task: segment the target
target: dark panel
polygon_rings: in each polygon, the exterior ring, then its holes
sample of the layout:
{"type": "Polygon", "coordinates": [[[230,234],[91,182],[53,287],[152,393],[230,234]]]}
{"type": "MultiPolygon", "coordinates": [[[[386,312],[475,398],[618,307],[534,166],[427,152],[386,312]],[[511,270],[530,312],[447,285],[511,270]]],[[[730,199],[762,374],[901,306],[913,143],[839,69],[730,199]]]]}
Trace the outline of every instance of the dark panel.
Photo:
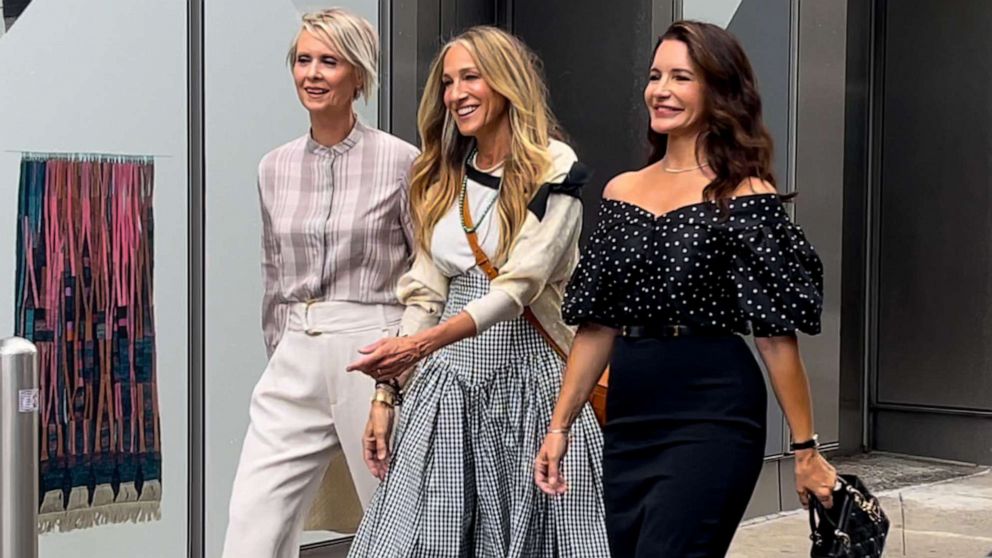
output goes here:
{"type": "Polygon", "coordinates": [[[886,19],[879,229],[878,402],[992,410],[992,102],[992,4],[984,0],[930,1],[886,1],[886,19]]]}
{"type": "Polygon", "coordinates": [[[647,115],[643,100],[643,91],[652,54],[652,3],[644,0],[616,2],[603,2],[599,0],[547,0],[538,2],[514,2],[512,11],[513,31],[530,45],[543,60],[553,108],[579,156],[594,172],[593,181],[585,192],[585,217],[583,242],[594,224],[602,189],[610,178],[622,172],[639,168],[645,164],[647,152],[646,131],[647,115]]]}
{"type": "Polygon", "coordinates": [[[839,440],[841,453],[851,453],[863,450],[864,393],[865,361],[866,260],[869,128],[869,81],[871,73],[872,10],[870,2],[848,2],[846,60],[844,185],[844,212],[842,252],[840,376],[839,397],[839,440]]]}
{"type": "Polygon", "coordinates": [[[795,91],[795,155],[793,172],[798,195],[795,205],[795,217],[815,247],[824,265],[824,300],[821,335],[801,338],[800,343],[813,395],[815,425],[822,443],[838,442],[838,412],[840,353],[843,227],[843,178],[844,144],[846,7],[844,0],[821,0],[814,3],[804,3],[798,13],[798,28],[795,38],[799,40],[795,73],[798,85],[795,91]]]}
{"type": "Polygon", "coordinates": [[[205,363],[206,357],[205,312],[206,272],[205,268],[206,226],[205,187],[206,180],[205,141],[205,0],[191,0],[188,5],[187,17],[188,73],[187,125],[188,159],[188,293],[188,440],[187,529],[188,535],[187,558],[204,558],[206,554],[206,465],[205,432],[206,396],[205,363]]]}
{"type": "Polygon", "coordinates": [[[3,3],[3,17],[10,18],[18,18],[32,0],[5,0],[3,3]]]}
{"type": "Polygon", "coordinates": [[[497,22],[496,5],[496,0],[441,0],[441,36],[445,41],[474,25],[493,25],[497,22]]]}
{"type": "Polygon", "coordinates": [[[874,428],[875,446],[878,450],[911,455],[934,457],[988,465],[992,463],[992,418],[985,418],[891,411],[877,411],[874,416],[874,428]]]}

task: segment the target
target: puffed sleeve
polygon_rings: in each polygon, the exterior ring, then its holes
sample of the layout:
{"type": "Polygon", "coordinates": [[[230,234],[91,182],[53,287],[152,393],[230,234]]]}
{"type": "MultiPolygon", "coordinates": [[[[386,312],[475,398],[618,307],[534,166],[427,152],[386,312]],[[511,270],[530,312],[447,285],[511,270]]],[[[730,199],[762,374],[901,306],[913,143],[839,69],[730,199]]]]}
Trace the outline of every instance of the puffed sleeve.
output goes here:
{"type": "Polygon", "coordinates": [[[734,211],[729,227],[731,252],[731,278],[739,312],[749,322],[755,337],[767,337],[791,334],[797,330],[812,335],[820,333],[823,295],[823,267],[818,255],[799,227],[792,223],[779,199],[767,196],[756,197],[734,211]]]}
{"type": "Polygon", "coordinates": [[[566,324],[577,325],[587,322],[592,322],[611,327],[620,327],[626,321],[621,313],[623,304],[620,298],[627,289],[622,288],[621,267],[614,264],[613,258],[620,250],[618,243],[623,244],[623,235],[617,238],[617,220],[608,200],[604,200],[600,207],[597,219],[597,225],[581,255],[580,261],[567,287],[562,309],[562,317],[566,324]]]}

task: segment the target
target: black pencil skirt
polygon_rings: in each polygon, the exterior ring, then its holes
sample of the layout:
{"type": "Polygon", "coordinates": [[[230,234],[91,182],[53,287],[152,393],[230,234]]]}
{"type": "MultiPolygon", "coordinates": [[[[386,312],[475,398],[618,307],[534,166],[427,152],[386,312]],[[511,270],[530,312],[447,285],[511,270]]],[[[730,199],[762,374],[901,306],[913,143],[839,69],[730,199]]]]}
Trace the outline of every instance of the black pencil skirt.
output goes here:
{"type": "Polygon", "coordinates": [[[766,433],[766,389],[761,370],[745,341],[739,335],[656,338],[618,337],[612,359],[607,406],[607,423],[604,429],[604,490],[608,534],[613,558],[696,558],[724,556],[751,497],[762,466],[766,433]]]}

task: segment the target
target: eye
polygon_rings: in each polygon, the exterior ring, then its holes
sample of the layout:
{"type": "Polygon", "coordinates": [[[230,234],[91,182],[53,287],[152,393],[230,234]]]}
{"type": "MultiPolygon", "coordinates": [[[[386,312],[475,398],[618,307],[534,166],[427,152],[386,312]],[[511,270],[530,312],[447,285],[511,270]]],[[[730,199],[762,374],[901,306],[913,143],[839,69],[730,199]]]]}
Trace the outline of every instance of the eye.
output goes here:
{"type": "Polygon", "coordinates": [[[479,79],[480,76],[473,74],[468,74],[463,78],[467,81],[473,81],[479,79]]]}
{"type": "Polygon", "coordinates": [[[299,55],[296,60],[297,64],[304,64],[309,63],[311,59],[308,55],[299,55]]]}
{"type": "Polygon", "coordinates": [[[335,58],[331,57],[323,57],[322,59],[322,63],[323,63],[330,66],[336,66],[338,61],[335,58]]]}
{"type": "Polygon", "coordinates": [[[677,81],[684,82],[685,82],[692,81],[690,80],[692,79],[687,76],[683,75],[678,75],[673,78],[677,81]]]}
{"type": "Polygon", "coordinates": [[[652,72],[649,76],[649,81],[656,81],[660,80],[660,74],[659,74],[652,72]]]}

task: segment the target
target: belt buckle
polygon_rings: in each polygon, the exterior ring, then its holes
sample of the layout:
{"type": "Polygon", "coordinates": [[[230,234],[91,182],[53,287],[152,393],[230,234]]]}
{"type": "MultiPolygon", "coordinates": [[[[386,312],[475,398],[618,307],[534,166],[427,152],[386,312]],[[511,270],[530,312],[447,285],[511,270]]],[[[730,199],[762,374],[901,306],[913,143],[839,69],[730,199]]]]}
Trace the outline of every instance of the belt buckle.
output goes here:
{"type": "Polygon", "coordinates": [[[306,328],[304,329],[304,333],[309,336],[314,337],[319,336],[323,333],[321,331],[315,330],[310,327],[309,315],[310,307],[316,303],[320,301],[316,298],[312,298],[305,301],[305,314],[306,328]]]}
{"type": "Polygon", "coordinates": [[[680,335],[680,330],[682,326],[678,324],[670,324],[667,326],[671,329],[670,330],[671,337],[679,337],[680,335]]]}

